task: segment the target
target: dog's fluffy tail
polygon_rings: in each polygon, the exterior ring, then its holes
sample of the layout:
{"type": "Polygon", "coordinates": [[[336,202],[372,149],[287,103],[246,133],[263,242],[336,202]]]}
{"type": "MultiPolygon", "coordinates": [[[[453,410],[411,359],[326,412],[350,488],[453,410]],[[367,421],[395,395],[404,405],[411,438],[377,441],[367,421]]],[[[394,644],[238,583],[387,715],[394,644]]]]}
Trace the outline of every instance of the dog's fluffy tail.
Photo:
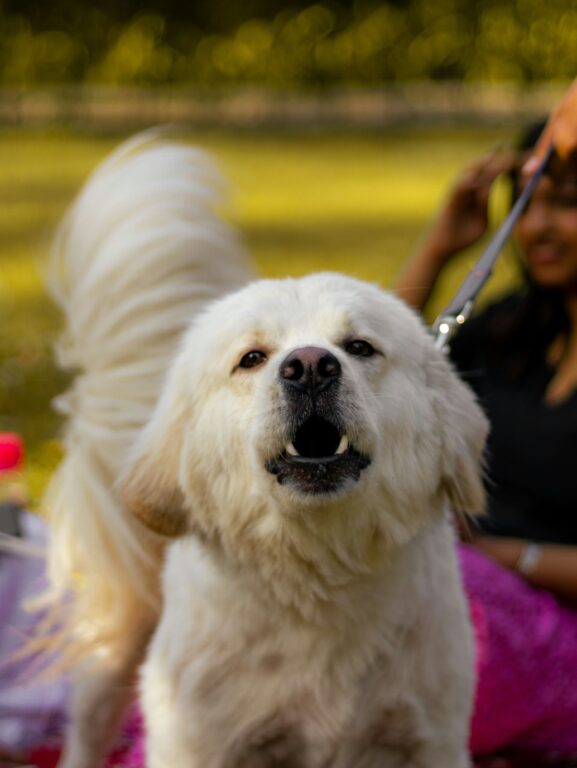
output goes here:
{"type": "Polygon", "coordinates": [[[47,601],[52,605],[66,605],[66,626],[76,628],[74,643],[88,649],[111,642],[135,620],[134,612],[156,611],[161,545],[123,507],[114,484],[135,436],[147,421],[180,336],[191,319],[208,301],[243,284],[253,276],[251,266],[235,235],[220,219],[217,212],[219,179],[204,154],[185,145],[164,140],[160,134],[143,134],[124,144],[95,171],[62,223],[54,245],[48,284],[66,316],[66,328],[57,350],[59,365],[78,371],[71,390],[56,401],[56,407],[67,416],[66,454],[46,494],[45,505],[50,518],[52,533],[48,559],[51,588],[47,601]]]}

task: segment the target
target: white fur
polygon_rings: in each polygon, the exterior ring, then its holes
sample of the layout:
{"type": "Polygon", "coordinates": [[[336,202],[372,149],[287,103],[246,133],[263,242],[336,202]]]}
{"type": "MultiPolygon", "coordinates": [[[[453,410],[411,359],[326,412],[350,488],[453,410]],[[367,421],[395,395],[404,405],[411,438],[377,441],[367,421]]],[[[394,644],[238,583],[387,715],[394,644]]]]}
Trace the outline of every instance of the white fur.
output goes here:
{"type": "MultiPolygon", "coordinates": [[[[446,499],[467,512],[479,511],[484,501],[478,465],[487,426],[473,397],[432,343],[418,318],[398,300],[373,286],[335,274],[314,275],[300,280],[257,281],[200,311],[173,355],[181,321],[155,336],[157,301],[143,302],[139,281],[154,293],[160,267],[179,278],[162,284],[162,308],[189,291],[182,313],[197,309],[197,281],[208,282],[212,294],[245,278],[244,261],[228,238],[217,265],[193,258],[193,269],[168,266],[179,261],[179,224],[171,220],[155,241],[163,247],[162,265],[139,258],[139,243],[151,244],[150,227],[165,196],[138,196],[144,165],[161,186],[173,184],[170,207],[200,220],[208,216],[210,234],[221,230],[200,198],[197,177],[182,178],[181,162],[162,164],[172,152],[191,152],[167,146],[124,152],[111,164],[115,183],[126,190],[130,208],[115,211],[118,237],[97,214],[111,194],[110,163],[96,179],[97,200],[73,214],[69,227],[81,244],[87,229],[91,257],[69,269],[81,282],[89,272],[88,288],[70,303],[69,318],[88,369],[95,358],[105,360],[106,377],[97,365],[89,386],[90,398],[108,397],[101,416],[106,422],[113,400],[128,417],[121,431],[109,422],[103,430],[91,427],[92,400],[80,400],[72,423],[68,462],[78,462],[76,441],[80,439],[81,472],[61,488],[62,506],[89,487],[98,489],[73,526],[65,514],[55,525],[67,529],[55,548],[94,588],[92,631],[85,630],[87,614],[80,612],[81,633],[127,660],[111,676],[119,688],[139,659],[142,640],[127,641],[148,623],[129,624],[124,635],[103,615],[113,581],[118,582],[127,605],[144,605],[137,586],[154,593],[148,555],[155,542],[127,513],[127,507],[156,532],[181,536],[170,548],[164,577],[162,614],[141,676],[149,768],[377,768],[465,768],[473,685],[472,639],[455,557],[446,499]],[[338,359],[342,370],[335,404],[348,439],[372,463],[328,493],[310,493],[291,482],[282,484],[265,467],[290,441],[295,408],[288,402],[278,369],[289,352],[308,346],[321,347],[338,359]],[[118,279],[123,306],[141,307],[126,336],[140,340],[123,344],[95,304],[109,301],[118,279]],[[170,355],[175,358],[154,411],[160,376],[140,392],[141,376],[123,377],[127,370],[162,373],[170,355]],[[128,443],[147,419],[123,472],[124,509],[110,490],[120,471],[128,443]],[[368,339],[379,353],[367,358],[351,356],[346,349],[350,338],[368,339]],[[246,352],[256,348],[266,351],[266,362],[252,370],[237,366],[246,352]],[[168,342],[160,357],[149,357],[147,338],[168,342]],[[96,545],[95,577],[81,557],[96,545]],[[86,457],[110,457],[103,474],[86,457]],[[105,331],[91,335],[94,322],[105,331]],[[125,533],[117,538],[117,517],[125,533]],[[90,544],[93,529],[103,535],[90,544]]],[[[93,711],[104,699],[112,665],[92,677],[80,698],[65,766],[87,768],[99,762],[86,745],[95,732],[93,711]]],[[[121,708],[106,713],[100,733],[112,728],[121,708]]]]}

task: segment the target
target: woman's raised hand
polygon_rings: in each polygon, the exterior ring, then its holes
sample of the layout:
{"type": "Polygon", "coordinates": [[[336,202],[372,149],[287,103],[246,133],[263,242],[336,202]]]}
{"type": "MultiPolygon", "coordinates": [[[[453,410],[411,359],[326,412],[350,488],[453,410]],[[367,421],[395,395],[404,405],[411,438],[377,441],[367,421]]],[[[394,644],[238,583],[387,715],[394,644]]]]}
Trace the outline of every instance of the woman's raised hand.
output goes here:
{"type": "Polygon", "coordinates": [[[488,220],[488,204],[490,192],[495,179],[502,173],[511,170],[515,161],[515,153],[507,151],[493,153],[480,159],[467,168],[452,189],[447,200],[427,236],[427,244],[431,254],[436,255],[440,262],[444,263],[457,253],[472,245],[483,236],[487,228],[488,220]]]}
{"type": "Polygon", "coordinates": [[[491,188],[497,176],[513,167],[517,155],[512,152],[497,152],[482,158],[474,163],[463,173],[454,186],[441,210],[417,251],[400,277],[396,289],[397,294],[410,305],[421,311],[429,298],[438,278],[446,263],[455,255],[476,242],[486,231],[488,219],[488,201],[491,188]]]}

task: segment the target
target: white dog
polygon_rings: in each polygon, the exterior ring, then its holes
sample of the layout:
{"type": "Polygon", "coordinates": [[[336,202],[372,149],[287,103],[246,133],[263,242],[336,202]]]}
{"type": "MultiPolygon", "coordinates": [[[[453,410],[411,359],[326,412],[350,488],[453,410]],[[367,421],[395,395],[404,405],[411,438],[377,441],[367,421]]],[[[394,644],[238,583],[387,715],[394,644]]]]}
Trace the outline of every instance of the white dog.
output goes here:
{"type": "Polygon", "coordinates": [[[98,767],[123,710],[135,671],[145,656],[141,682],[149,768],[465,768],[473,686],[472,638],[456,563],[448,506],[475,514],[484,504],[479,465],[487,425],[473,397],[435,347],[418,318],[398,300],[373,286],[334,273],[295,280],[249,282],[251,268],[232,234],[220,223],[211,205],[205,160],[188,147],[140,139],[123,148],[97,172],[70,213],[59,239],[54,273],[69,322],[66,346],[68,361],[84,369],[63,406],[70,416],[67,458],[55,480],[49,501],[55,512],[51,564],[56,596],[70,590],[67,619],[74,628],[73,646],[91,657],[80,666],[64,767],[98,767]],[[175,537],[166,554],[162,598],[158,586],[166,544],[175,537]]]}

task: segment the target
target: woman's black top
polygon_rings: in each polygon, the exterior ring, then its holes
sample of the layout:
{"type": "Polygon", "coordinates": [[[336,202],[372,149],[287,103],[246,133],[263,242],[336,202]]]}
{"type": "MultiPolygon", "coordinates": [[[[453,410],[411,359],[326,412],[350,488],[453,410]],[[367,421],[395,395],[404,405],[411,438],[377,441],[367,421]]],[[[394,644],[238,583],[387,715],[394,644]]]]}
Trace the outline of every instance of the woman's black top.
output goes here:
{"type": "Polygon", "coordinates": [[[577,390],[560,404],[548,405],[544,402],[544,393],[555,371],[546,361],[545,352],[535,355],[531,365],[520,375],[512,376],[507,363],[507,348],[497,357],[494,353],[494,326],[520,299],[514,295],[493,305],[465,325],[453,342],[451,356],[462,377],[474,390],[492,425],[486,452],[486,485],[488,496],[487,515],[480,520],[481,528],[487,533],[503,536],[520,537],[537,541],[577,544],[577,390]]]}

